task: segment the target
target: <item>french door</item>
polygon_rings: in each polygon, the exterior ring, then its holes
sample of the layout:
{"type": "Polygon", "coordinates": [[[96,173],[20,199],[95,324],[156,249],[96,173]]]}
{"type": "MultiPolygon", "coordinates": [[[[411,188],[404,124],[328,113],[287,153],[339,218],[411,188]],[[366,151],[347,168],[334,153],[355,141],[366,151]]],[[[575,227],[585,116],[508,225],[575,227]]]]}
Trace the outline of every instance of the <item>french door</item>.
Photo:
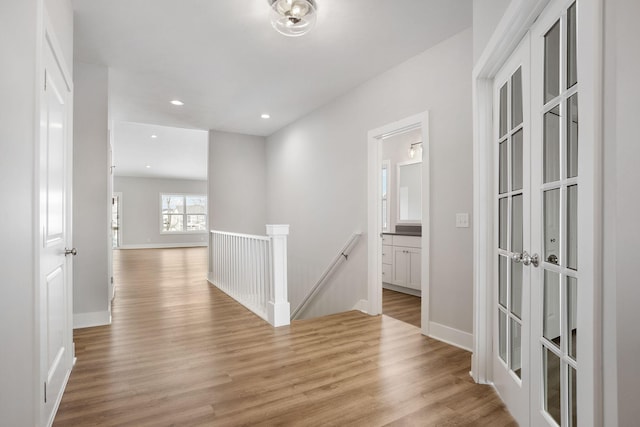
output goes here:
{"type": "Polygon", "coordinates": [[[581,166],[579,155],[579,121],[578,110],[579,88],[577,62],[577,1],[551,1],[511,56],[496,75],[494,81],[494,203],[495,245],[494,336],[493,361],[494,383],[505,403],[520,425],[547,426],[575,426],[583,423],[578,416],[578,392],[592,393],[592,373],[578,364],[578,349],[582,334],[593,334],[593,330],[578,330],[578,324],[592,324],[594,308],[580,304],[579,227],[581,213],[578,207],[581,166]]]}

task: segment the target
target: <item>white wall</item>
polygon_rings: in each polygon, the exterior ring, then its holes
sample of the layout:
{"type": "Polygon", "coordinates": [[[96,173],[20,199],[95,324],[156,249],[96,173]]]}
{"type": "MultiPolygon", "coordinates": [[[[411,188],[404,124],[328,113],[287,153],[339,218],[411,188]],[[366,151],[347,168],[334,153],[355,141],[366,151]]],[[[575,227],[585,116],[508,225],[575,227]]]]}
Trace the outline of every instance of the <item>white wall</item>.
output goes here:
{"type": "Polygon", "coordinates": [[[496,27],[500,21],[511,1],[512,0],[473,0],[473,59],[474,65],[477,61],[487,45],[496,27]]]}
{"type": "Polygon", "coordinates": [[[400,134],[383,140],[382,145],[382,160],[390,160],[388,197],[389,209],[389,232],[395,232],[395,227],[397,223],[398,212],[397,199],[397,164],[404,162],[415,161],[421,159],[422,153],[420,146],[416,146],[416,152],[413,159],[410,157],[409,150],[410,144],[420,141],[422,138],[421,129],[417,129],[412,131],[400,134]]]}
{"type": "MultiPolygon", "coordinates": [[[[39,233],[33,228],[36,196],[34,192],[35,119],[37,110],[36,101],[36,92],[40,79],[36,79],[37,32],[39,25],[38,13],[43,2],[39,0],[0,1],[0,55],[3,59],[2,77],[2,93],[6,100],[0,106],[0,194],[11,201],[12,208],[0,211],[0,228],[5,244],[0,247],[0,267],[3,273],[0,301],[0,385],[0,426],[31,426],[36,424],[39,410],[39,358],[36,343],[39,338],[35,323],[36,267],[34,263],[36,250],[35,236],[39,233]]],[[[65,57],[72,58],[72,47],[68,42],[74,29],[70,26],[58,31],[65,57]]],[[[58,13],[53,5],[50,11],[58,13]]],[[[70,13],[66,8],[61,14],[70,13]]]]}
{"type": "Polygon", "coordinates": [[[109,148],[107,119],[108,85],[108,73],[106,67],[76,62],[74,66],[75,84],[74,109],[74,148],[73,161],[74,173],[73,196],[73,244],[78,250],[78,254],[74,259],[74,327],[83,327],[110,323],[109,291],[110,273],[108,267],[108,259],[110,218],[108,212],[110,200],[108,177],[109,167],[109,148]]]}
{"type": "Polygon", "coordinates": [[[160,205],[160,193],[187,194],[207,195],[207,181],[152,178],[126,177],[115,176],[114,181],[114,192],[122,192],[121,207],[121,243],[123,248],[132,247],[160,247],[188,245],[206,245],[208,241],[207,232],[192,234],[161,234],[160,205]]]}
{"type": "MultiPolygon", "coordinates": [[[[214,131],[209,132],[209,162],[208,166],[209,186],[208,196],[209,210],[209,228],[224,231],[261,235],[266,235],[266,178],[265,139],[262,137],[214,131]]],[[[276,223],[284,223],[282,219],[276,218],[276,223]]]]}
{"type": "MultiPolygon", "coordinates": [[[[289,239],[289,285],[292,307],[296,306],[352,233],[357,230],[366,231],[367,215],[367,131],[426,110],[430,111],[431,173],[431,252],[431,291],[432,295],[431,320],[466,332],[472,332],[472,230],[455,228],[455,212],[472,212],[472,131],[471,98],[472,30],[468,29],[366,83],[269,137],[267,150],[269,199],[267,220],[292,224],[289,239]]],[[[347,263],[340,266],[340,274],[332,280],[328,291],[306,315],[349,309],[359,300],[367,298],[367,236],[363,237],[347,263]]]]}
{"type": "Polygon", "coordinates": [[[604,355],[605,425],[636,426],[640,417],[640,406],[637,401],[640,388],[640,366],[637,361],[640,350],[640,335],[638,331],[640,299],[640,281],[637,268],[640,240],[638,183],[640,183],[640,150],[637,121],[640,116],[640,82],[640,58],[637,47],[640,31],[637,20],[640,15],[640,3],[636,0],[609,0],[605,3],[605,67],[604,182],[605,212],[603,301],[604,305],[604,355]]]}

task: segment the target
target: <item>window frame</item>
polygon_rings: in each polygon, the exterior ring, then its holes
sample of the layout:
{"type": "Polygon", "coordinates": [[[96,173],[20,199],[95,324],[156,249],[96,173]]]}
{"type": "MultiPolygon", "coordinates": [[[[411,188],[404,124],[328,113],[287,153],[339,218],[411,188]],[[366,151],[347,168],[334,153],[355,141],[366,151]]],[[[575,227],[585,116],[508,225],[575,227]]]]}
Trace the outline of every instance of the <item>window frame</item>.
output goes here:
{"type": "Polygon", "coordinates": [[[208,229],[208,197],[206,194],[196,193],[170,192],[161,192],[159,195],[159,229],[161,235],[183,235],[206,234],[208,229]],[[184,211],[183,213],[169,214],[171,215],[182,216],[183,220],[183,230],[179,231],[168,231],[164,230],[164,221],[163,217],[165,214],[163,211],[163,196],[171,196],[182,197],[183,201],[184,211]],[[200,197],[205,199],[206,212],[203,214],[191,214],[187,213],[187,208],[186,199],[189,197],[200,197]],[[205,219],[205,226],[204,230],[186,230],[188,215],[204,215],[205,219]]]}

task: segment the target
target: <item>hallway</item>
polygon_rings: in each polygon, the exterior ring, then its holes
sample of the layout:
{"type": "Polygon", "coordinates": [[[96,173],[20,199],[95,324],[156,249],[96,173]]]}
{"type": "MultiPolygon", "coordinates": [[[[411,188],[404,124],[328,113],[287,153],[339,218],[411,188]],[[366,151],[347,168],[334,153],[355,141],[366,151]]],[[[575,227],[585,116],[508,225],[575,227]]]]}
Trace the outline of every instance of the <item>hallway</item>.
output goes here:
{"type": "Polygon", "coordinates": [[[114,252],[114,268],[117,287],[112,326],[76,330],[74,336],[77,360],[55,421],[54,426],[121,425],[149,426],[174,425],[232,426],[243,425],[420,425],[480,425],[503,426],[515,424],[491,387],[474,384],[469,376],[470,353],[420,335],[419,329],[386,316],[371,317],[358,312],[349,312],[322,318],[294,322],[291,326],[274,329],[206,282],[206,248],[183,249],[123,250],[114,252]]]}

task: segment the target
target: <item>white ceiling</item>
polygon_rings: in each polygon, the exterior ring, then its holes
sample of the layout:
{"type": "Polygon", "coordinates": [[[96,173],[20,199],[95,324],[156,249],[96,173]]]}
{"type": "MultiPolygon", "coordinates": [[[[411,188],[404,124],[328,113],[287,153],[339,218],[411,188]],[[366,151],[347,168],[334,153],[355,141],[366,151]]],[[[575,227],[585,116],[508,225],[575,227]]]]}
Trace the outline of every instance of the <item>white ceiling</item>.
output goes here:
{"type": "Polygon", "coordinates": [[[165,178],[207,180],[207,165],[208,135],[207,131],[125,122],[116,122],[112,130],[115,141],[113,160],[115,166],[114,175],[119,176],[128,176],[152,178],[165,178]]]}
{"type": "Polygon", "coordinates": [[[116,121],[158,124],[188,128],[211,129],[267,136],[349,90],[472,25],[472,0],[318,0],[318,18],[315,30],[303,37],[287,38],[270,28],[268,0],[73,0],[75,15],[75,60],[109,66],[110,115],[116,121]],[[168,101],[178,98],[186,103],[181,107],[173,107],[168,101]],[[271,113],[269,121],[259,118],[262,112],[271,113]]]}

